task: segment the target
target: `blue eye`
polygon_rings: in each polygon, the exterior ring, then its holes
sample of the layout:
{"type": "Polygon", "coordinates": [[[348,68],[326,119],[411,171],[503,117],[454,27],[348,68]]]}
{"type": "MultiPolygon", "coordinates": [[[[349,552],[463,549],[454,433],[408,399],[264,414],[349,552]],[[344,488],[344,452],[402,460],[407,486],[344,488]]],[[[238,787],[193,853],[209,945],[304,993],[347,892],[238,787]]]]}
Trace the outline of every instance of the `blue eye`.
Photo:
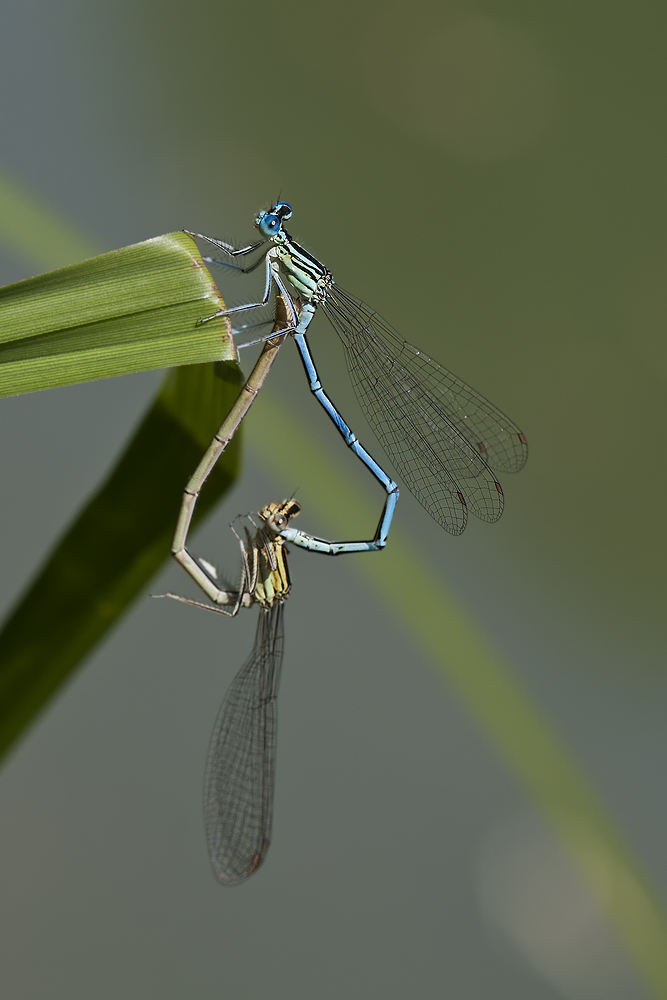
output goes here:
{"type": "Polygon", "coordinates": [[[277,215],[271,214],[265,214],[260,220],[258,225],[261,233],[268,237],[275,235],[280,230],[281,224],[281,220],[277,215]]]}

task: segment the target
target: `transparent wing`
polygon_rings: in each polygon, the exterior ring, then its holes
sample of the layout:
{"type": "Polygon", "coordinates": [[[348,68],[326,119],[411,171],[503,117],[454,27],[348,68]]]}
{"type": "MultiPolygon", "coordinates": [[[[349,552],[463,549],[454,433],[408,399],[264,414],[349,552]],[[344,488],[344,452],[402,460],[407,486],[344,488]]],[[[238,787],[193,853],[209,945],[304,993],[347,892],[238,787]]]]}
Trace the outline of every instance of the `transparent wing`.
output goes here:
{"type": "Polygon", "coordinates": [[[269,846],[272,820],[277,727],[277,697],[283,650],[283,605],[277,602],[268,608],[260,607],[255,643],[251,655],[232,683],[217,718],[210,744],[204,780],[204,806],[206,835],[211,862],[220,881],[226,884],[240,884],[261,866],[269,846]]]}
{"type": "Polygon", "coordinates": [[[321,305],[343,342],[349,372],[363,410],[385,450],[414,495],[438,522],[455,535],[464,530],[468,508],[483,520],[496,521],[504,508],[502,490],[491,469],[518,472],[527,458],[527,441],[517,426],[478,393],[400,337],[381,317],[334,284],[321,305]]]}

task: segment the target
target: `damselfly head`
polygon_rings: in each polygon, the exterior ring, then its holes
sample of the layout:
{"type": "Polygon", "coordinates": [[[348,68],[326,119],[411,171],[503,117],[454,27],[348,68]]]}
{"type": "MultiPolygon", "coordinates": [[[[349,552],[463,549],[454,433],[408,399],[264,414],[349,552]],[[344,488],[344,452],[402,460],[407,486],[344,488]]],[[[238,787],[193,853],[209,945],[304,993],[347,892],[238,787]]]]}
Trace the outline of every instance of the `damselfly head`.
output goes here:
{"type": "Polygon", "coordinates": [[[256,226],[264,237],[271,238],[281,231],[281,219],[277,216],[262,209],[255,221],[256,226]]]}
{"type": "Polygon", "coordinates": [[[300,505],[295,499],[291,498],[280,504],[270,503],[263,508],[259,513],[260,518],[266,522],[267,527],[277,533],[281,532],[288,524],[291,518],[297,516],[301,509],[300,505]]]}
{"type": "Polygon", "coordinates": [[[288,203],[279,201],[272,207],[270,211],[265,210],[261,210],[254,222],[256,226],[265,237],[270,238],[278,234],[281,230],[282,222],[290,218],[292,213],[291,207],[288,203]]]}

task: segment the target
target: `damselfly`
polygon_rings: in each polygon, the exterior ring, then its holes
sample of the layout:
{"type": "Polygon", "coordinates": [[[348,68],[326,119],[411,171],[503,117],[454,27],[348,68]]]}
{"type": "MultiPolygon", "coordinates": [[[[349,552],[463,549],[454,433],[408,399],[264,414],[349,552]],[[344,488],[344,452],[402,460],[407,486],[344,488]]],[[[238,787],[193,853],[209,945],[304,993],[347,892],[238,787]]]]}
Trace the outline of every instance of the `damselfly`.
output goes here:
{"type": "MultiPolygon", "coordinates": [[[[209,748],[204,781],[204,807],[206,834],[210,858],[217,877],[223,884],[239,884],[260,867],[270,844],[274,790],[276,746],[277,698],[283,652],[283,607],[291,586],[282,532],[301,509],[296,500],[290,499],[280,504],[271,503],[258,512],[259,524],[250,516],[239,519],[239,530],[231,526],[240,544],[242,563],[241,579],[237,590],[218,590],[215,607],[172,594],[162,595],[234,617],[242,606],[260,605],[255,642],[250,656],[231,684],[216,721],[209,748]]],[[[210,576],[216,576],[215,568],[205,563],[210,576]]]]}
{"type": "MultiPolygon", "coordinates": [[[[238,249],[223,241],[192,232],[234,259],[259,251],[259,257],[246,267],[209,256],[203,260],[248,273],[265,263],[265,287],[261,301],[222,310],[215,315],[229,315],[266,306],[275,287],[285,304],[287,324],[282,332],[294,336],[311,389],[348,444],[383,486],[388,496],[375,538],[365,548],[378,549],[385,546],[398,493],[396,485],[357,440],[323,389],[305,335],[316,310],[320,306],[342,340],[350,375],[362,408],[382,446],[415,497],[440,524],[453,534],[460,534],[465,527],[469,510],[485,521],[497,521],[503,510],[503,491],[493,471],[518,472],[527,459],[527,440],[516,424],[469,386],[404,340],[377,313],[337,286],[330,271],[292,238],[282,225],[293,214],[290,205],[279,200],[269,211],[261,211],[254,222],[262,239],[238,249]]],[[[308,537],[289,530],[289,540],[309,548],[308,537]]],[[[347,543],[332,544],[330,554],[360,549],[347,547],[347,543]]]]}
{"type": "MultiPolygon", "coordinates": [[[[187,549],[186,544],[196,504],[203,485],[255,399],[289,330],[287,319],[287,307],[283,295],[276,297],[276,312],[272,334],[266,339],[260,356],[232,408],[215,436],[185,488],[172,546],[172,555],[213,602],[227,604],[226,591],[220,589],[207,561],[193,556],[187,549]]],[[[397,489],[387,495],[375,541],[330,542],[286,527],[284,538],[304,548],[328,554],[376,549],[381,547],[378,537],[384,524],[388,526],[398,493],[397,489]]]]}

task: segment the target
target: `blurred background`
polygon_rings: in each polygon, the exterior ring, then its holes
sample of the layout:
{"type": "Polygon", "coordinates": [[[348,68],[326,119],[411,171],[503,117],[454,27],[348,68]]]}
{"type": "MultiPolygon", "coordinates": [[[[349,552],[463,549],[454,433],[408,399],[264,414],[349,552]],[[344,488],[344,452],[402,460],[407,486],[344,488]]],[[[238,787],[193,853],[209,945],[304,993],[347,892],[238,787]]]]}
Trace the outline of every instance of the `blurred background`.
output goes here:
{"type": "MultiPolygon", "coordinates": [[[[0,43],[0,176],[72,227],[94,254],[185,227],[240,244],[252,240],[254,214],[280,195],[294,206],[289,231],[407,337],[496,403],[520,424],[530,443],[530,462],[518,478],[503,476],[507,510],[498,525],[472,521],[459,539],[446,535],[403,489],[393,530],[438,578],[569,753],[655,897],[665,901],[667,806],[663,788],[666,736],[664,462],[667,238],[664,7],[656,3],[538,5],[521,2],[306,3],[298,0],[178,4],[141,0],[108,5],[29,0],[5,5],[0,43]]],[[[600,875],[596,894],[490,731],[447,682],[418,638],[349,561],[294,552],[283,679],[274,838],[265,868],[240,889],[222,890],[208,869],[199,792],[207,742],[222,694],[253,644],[254,613],[231,622],[165,602],[140,601],[32,729],[2,774],[3,984],[11,998],[307,998],[498,997],[534,1000],[667,997],[667,981],[637,954],[603,902],[619,888],[598,843],[587,844],[600,875]]],[[[110,465],[159,385],[157,372],[1,401],[2,602],[6,611],[110,465]]],[[[197,548],[222,566],[233,556],[226,525],[233,516],[303,489],[301,528],[331,537],[330,526],[307,501],[307,482],[293,482],[251,446],[262,430],[258,403],[243,474],[234,492],[198,536],[197,548]]],[[[294,350],[285,346],[266,392],[309,430],[372,504],[382,501],[312,401],[294,350]]],[[[322,317],[315,317],[310,344],[331,395],[363,441],[375,444],[353,397],[339,343],[322,317]]],[[[20,249],[0,224],[0,284],[72,261],[46,245],[42,256],[20,249]]],[[[256,285],[217,274],[228,305],[249,301],[256,285]]],[[[169,567],[152,589],[184,590],[182,575],[169,567]]],[[[290,435],[270,425],[276,453],[290,453],[290,435]]],[[[369,529],[350,509],[348,538],[369,529]]]]}

